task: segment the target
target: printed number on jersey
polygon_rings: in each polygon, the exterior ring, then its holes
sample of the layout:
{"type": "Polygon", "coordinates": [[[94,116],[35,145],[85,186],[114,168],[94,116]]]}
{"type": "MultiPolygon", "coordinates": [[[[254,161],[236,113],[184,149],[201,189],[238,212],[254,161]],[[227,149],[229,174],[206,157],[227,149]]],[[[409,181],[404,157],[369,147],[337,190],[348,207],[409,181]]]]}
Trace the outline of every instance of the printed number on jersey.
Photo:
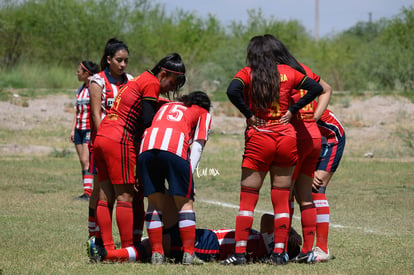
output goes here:
{"type": "Polygon", "coordinates": [[[174,105],[172,106],[167,104],[162,107],[161,108],[159,113],[156,119],[157,121],[160,120],[165,116],[168,120],[177,122],[181,120],[183,117],[183,113],[187,108],[186,106],[180,105],[174,105]]]}

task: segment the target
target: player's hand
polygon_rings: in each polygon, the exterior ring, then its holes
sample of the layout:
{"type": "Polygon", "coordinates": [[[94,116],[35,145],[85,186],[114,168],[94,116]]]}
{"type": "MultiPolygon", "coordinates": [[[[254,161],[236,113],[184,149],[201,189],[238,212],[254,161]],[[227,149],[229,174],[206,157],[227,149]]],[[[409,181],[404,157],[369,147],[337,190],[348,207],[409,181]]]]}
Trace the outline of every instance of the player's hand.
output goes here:
{"type": "Polygon", "coordinates": [[[70,138],[69,137],[70,142],[74,143],[74,131],[71,131],[70,138]]]}
{"type": "Polygon", "coordinates": [[[246,118],[246,123],[248,127],[252,127],[253,129],[258,130],[257,125],[256,127],[257,120],[255,116],[253,114],[253,116],[247,119],[246,118]]]}
{"type": "Polygon", "coordinates": [[[288,110],[280,119],[280,123],[285,124],[285,125],[289,123],[293,116],[293,114],[288,110]]]}
{"type": "Polygon", "coordinates": [[[314,190],[318,190],[321,185],[322,187],[323,182],[322,179],[321,179],[315,174],[313,179],[313,183],[312,186],[314,190]]]}

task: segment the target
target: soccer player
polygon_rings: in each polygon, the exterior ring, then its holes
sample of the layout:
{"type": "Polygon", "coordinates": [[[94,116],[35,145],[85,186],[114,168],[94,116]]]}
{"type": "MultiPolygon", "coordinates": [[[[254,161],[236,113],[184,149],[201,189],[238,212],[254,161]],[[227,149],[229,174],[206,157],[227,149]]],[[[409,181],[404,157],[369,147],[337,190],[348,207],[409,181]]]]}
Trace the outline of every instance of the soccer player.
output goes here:
{"type": "Polygon", "coordinates": [[[315,173],[313,181],[313,200],[316,207],[317,214],[316,233],[316,243],[314,251],[317,262],[325,262],[332,259],[327,246],[329,227],[330,213],[328,201],[325,194],[327,186],[338,167],[343,154],[346,141],[345,131],[343,126],[333,112],[327,109],[325,111],[317,122],[319,128],[322,136],[322,148],[319,161],[315,173]]]}
{"type": "Polygon", "coordinates": [[[127,81],[133,77],[125,72],[129,59],[129,50],[127,45],[122,41],[112,38],[107,41],[100,63],[101,71],[93,76],[90,81],[90,98],[92,122],[92,129],[90,145],[90,163],[89,172],[94,174],[94,181],[92,193],[89,202],[89,214],[88,223],[89,237],[96,236],[98,245],[102,245],[99,228],[96,221],[96,206],[98,201],[99,185],[96,168],[94,161],[94,156],[93,145],[97,130],[102,120],[110,110],[119,91],[127,81]]]}
{"type": "Polygon", "coordinates": [[[89,173],[89,145],[91,134],[91,116],[90,105],[89,82],[92,75],[98,72],[98,65],[90,61],[84,60],[78,66],[76,74],[79,81],[83,83],[76,92],[76,105],[75,103],[76,110],[72,126],[70,137],[70,141],[74,143],[82,169],[83,194],[77,198],[81,200],[88,200],[92,192],[93,178],[93,174],[89,173]]]}
{"type": "Polygon", "coordinates": [[[199,161],[208,136],[211,125],[211,118],[210,109],[211,103],[209,97],[203,92],[197,91],[181,97],[175,102],[164,104],[155,115],[152,125],[145,131],[140,150],[138,162],[139,168],[139,178],[144,187],[144,193],[148,198],[148,205],[145,219],[147,231],[152,249],[151,263],[156,264],[163,264],[165,256],[162,243],[163,239],[163,225],[162,218],[164,206],[165,180],[168,180],[168,193],[173,197],[178,213],[179,232],[183,245],[183,264],[203,264],[194,254],[195,232],[196,219],[193,208],[194,186],[193,174],[199,161]]]}
{"type": "Polygon", "coordinates": [[[270,259],[273,264],[287,264],[288,258],[285,248],[288,236],[288,228],[290,223],[289,210],[289,198],[292,176],[297,159],[296,134],[294,128],[289,122],[293,115],[309,103],[324,90],[322,86],[302,73],[286,65],[279,64],[276,59],[271,41],[263,36],[256,36],[251,39],[247,49],[247,56],[248,66],[239,71],[231,82],[227,90],[227,94],[230,100],[247,119],[247,128],[245,132],[245,147],[242,165],[240,203],[239,212],[236,218],[235,239],[236,243],[234,255],[221,262],[226,265],[237,265],[246,263],[246,247],[249,234],[253,221],[253,214],[265,176],[270,170],[271,188],[271,197],[274,213],[274,247],[270,259]],[[297,103],[290,105],[291,97],[301,89],[309,90],[297,103]]]}
{"type": "Polygon", "coordinates": [[[94,143],[94,150],[100,188],[99,199],[97,206],[97,218],[104,246],[108,250],[115,249],[112,233],[112,219],[111,214],[114,203],[116,200],[116,218],[121,240],[122,248],[131,246],[133,242],[133,204],[134,187],[136,180],[135,174],[136,156],[134,141],[137,133],[143,132],[138,127],[147,127],[151,124],[158,98],[160,94],[167,95],[171,92],[175,93],[185,84],[185,67],[179,54],[173,53],[160,60],[150,71],[146,71],[130,81],[122,87],[115,99],[112,107],[100,124],[94,143]]]}
{"type": "MultiPolygon", "coordinates": [[[[319,118],[328,105],[332,92],[331,87],[305,65],[298,62],[281,41],[272,35],[268,34],[264,36],[272,45],[272,50],[278,63],[288,65],[303,73],[314,80],[320,83],[324,90],[318,97],[318,104],[314,101],[310,103],[303,108],[292,118],[291,122],[295,129],[296,133],[298,156],[298,160],[292,177],[293,181],[291,196],[294,194],[300,206],[301,214],[303,244],[301,252],[295,260],[297,262],[311,263],[315,262],[315,256],[313,252],[313,248],[316,226],[316,209],[313,203],[312,194],[313,175],[319,158],[321,146],[321,134],[315,120],[319,118]]],[[[292,101],[296,102],[308,92],[303,89],[292,96],[292,101]]],[[[292,200],[291,205],[291,217],[292,219],[294,209],[292,200]]]]}

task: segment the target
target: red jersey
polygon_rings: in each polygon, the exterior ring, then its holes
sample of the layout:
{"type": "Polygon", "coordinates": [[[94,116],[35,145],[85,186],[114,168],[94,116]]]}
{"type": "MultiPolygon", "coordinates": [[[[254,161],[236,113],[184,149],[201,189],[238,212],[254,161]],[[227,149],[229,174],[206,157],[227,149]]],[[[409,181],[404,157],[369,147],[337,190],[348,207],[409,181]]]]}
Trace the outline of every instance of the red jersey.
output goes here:
{"type": "Polygon", "coordinates": [[[208,140],[208,136],[211,125],[211,115],[207,110],[197,105],[193,105],[188,107],[179,102],[172,102],[163,105],[155,115],[151,126],[146,130],[141,144],[140,153],[152,149],[157,149],[171,152],[186,160],[189,158],[189,148],[194,140],[208,140]]]}
{"type": "MultiPolygon", "coordinates": [[[[314,112],[317,105],[317,101],[313,101],[307,105],[300,110],[297,115],[292,118],[291,123],[295,128],[297,132],[297,138],[300,139],[308,138],[310,134],[311,138],[320,138],[320,132],[314,119],[314,112]]],[[[320,77],[312,72],[309,67],[305,66],[306,65],[301,64],[305,71],[308,77],[318,82],[320,81],[320,77]]],[[[292,96],[292,102],[295,103],[301,99],[309,91],[301,89],[297,93],[292,96]]]]}
{"type": "Polygon", "coordinates": [[[91,121],[90,100],[90,96],[88,87],[84,85],[83,85],[77,90],[76,95],[76,123],[75,128],[81,130],[90,130],[91,128],[91,121]]]}
{"type": "Polygon", "coordinates": [[[317,123],[321,133],[321,135],[327,139],[327,143],[336,143],[341,139],[345,132],[344,128],[339,119],[335,116],[333,112],[327,109],[326,109],[317,123]]]}
{"type": "Polygon", "coordinates": [[[306,77],[305,75],[287,65],[278,65],[278,69],[280,76],[280,87],[279,100],[272,103],[269,108],[265,111],[256,110],[253,104],[254,99],[251,98],[251,86],[252,82],[251,67],[245,67],[236,74],[234,78],[241,80],[244,85],[244,98],[249,107],[253,112],[256,117],[263,119],[267,122],[266,128],[287,135],[294,137],[296,136],[294,129],[290,124],[285,125],[278,122],[278,121],[287,111],[290,105],[290,98],[294,95],[299,93],[298,88],[299,90],[306,77]]]}
{"type": "Polygon", "coordinates": [[[119,142],[123,143],[132,142],[137,132],[138,119],[142,114],[142,99],[157,101],[160,91],[160,83],[157,77],[150,72],[146,71],[137,77],[131,80],[124,86],[122,88],[116,98],[108,114],[102,121],[99,127],[97,135],[105,136],[119,142]]]}

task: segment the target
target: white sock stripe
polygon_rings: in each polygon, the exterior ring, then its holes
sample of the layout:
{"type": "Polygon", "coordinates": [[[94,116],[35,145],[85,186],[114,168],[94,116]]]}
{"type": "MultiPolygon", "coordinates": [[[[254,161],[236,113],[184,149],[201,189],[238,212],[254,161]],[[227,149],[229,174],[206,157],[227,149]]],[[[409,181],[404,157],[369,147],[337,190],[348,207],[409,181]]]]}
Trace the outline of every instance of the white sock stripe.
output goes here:
{"type": "Polygon", "coordinates": [[[160,221],[152,221],[150,222],[146,222],[146,225],[147,229],[152,229],[161,228],[163,227],[163,223],[160,221]]]}
{"type": "Polygon", "coordinates": [[[317,215],[317,223],[329,223],[330,219],[330,215],[328,214],[319,214],[321,215],[317,215]]]}
{"type": "Polygon", "coordinates": [[[137,257],[137,254],[135,248],[131,247],[127,247],[128,255],[129,262],[135,262],[137,257]]]}
{"type": "Polygon", "coordinates": [[[238,215],[240,216],[244,216],[253,217],[254,212],[253,211],[241,210],[238,215]]]}
{"type": "Polygon", "coordinates": [[[192,220],[183,220],[179,221],[179,228],[189,227],[191,226],[195,226],[196,222],[192,220]]]}
{"type": "Polygon", "coordinates": [[[93,182],[93,178],[84,178],[83,180],[83,184],[92,184],[93,182]]]}
{"type": "Polygon", "coordinates": [[[328,201],[326,200],[315,200],[313,201],[315,206],[316,207],[329,207],[328,201]]]}
{"type": "Polygon", "coordinates": [[[290,218],[290,214],[288,213],[277,213],[279,214],[275,214],[274,217],[275,221],[276,219],[285,218],[290,218]]]}
{"type": "Polygon", "coordinates": [[[274,246],[274,248],[277,248],[284,249],[285,245],[284,243],[275,243],[274,246]]]}
{"type": "Polygon", "coordinates": [[[247,241],[240,241],[236,242],[236,247],[246,247],[247,245],[247,241]]]}

